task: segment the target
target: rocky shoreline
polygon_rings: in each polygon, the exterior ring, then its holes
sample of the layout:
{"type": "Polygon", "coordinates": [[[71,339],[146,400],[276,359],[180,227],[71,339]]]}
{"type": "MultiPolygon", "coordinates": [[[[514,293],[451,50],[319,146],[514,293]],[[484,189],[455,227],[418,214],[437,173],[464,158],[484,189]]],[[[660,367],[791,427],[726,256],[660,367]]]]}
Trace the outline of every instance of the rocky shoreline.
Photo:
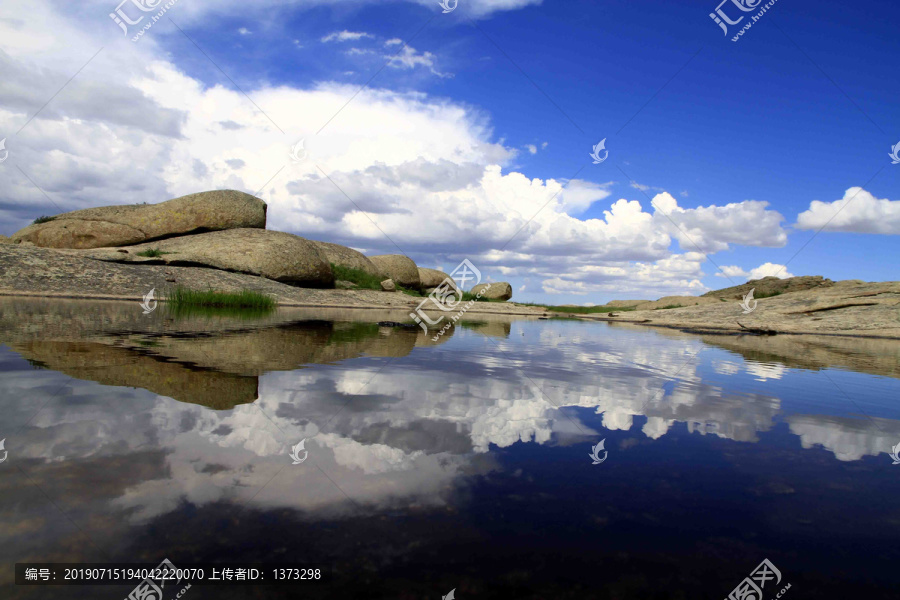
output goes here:
{"type": "MultiPolygon", "coordinates": [[[[195,194],[153,205],[130,205],[81,210],[40,220],[8,238],[0,236],[0,296],[34,296],[42,298],[139,301],[153,288],[162,296],[177,286],[228,292],[249,290],[268,295],[284,307],[354,308],[411,311],[424,299],[395,291],[400,286],[426,294],[449,278],[445,272],[420,267],[403,255],[366,256],[351,248],[266,229],[266,206],[260,199],[241,192],[226,190],[195,194]],[[332,265],[380,278],[382,290],[356,289],[352,282],[336,281],[332,265]]],[[[704,334],[805,334],[900,339],[900,282],[830,281],[821,277],[767,278],[697,296],[672,296],[654,300],[616,300],[594,313],[511,303],[512,289],[507,282],[491,282],[487,297],[508,302],[475,302],[468,312],[538,318],[565,317],[677,329],[704,334]]]]}

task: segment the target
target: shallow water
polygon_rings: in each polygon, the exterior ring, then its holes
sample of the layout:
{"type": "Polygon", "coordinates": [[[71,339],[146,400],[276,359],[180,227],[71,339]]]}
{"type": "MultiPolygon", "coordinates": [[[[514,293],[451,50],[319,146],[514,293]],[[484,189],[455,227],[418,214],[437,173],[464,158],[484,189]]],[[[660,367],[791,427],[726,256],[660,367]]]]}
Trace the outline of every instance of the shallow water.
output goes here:
{"type": "Polygon", "coordinates": [[[205,317],[178,321],[162,310],[146,316],[132,304],[9,300],[0,300],[0,433],[9,456],[0,466],[0,595],[4,598],[125,598],[129,587],[14,587],[12,565],[17,562],[158,562],[167,557],[177,566],[206,562],[315,563],[331,570],[331,584],[317,587],[194,587],[185,598],[440,598],[455,588],[455,598],[724,598],[766,558],[778,568],[782,581],[764,586],[765,599],[791,584],[783,598],[896,598],[900,575],[900,470],[887,455],[900,440],[900,347],[895,342],[804,337],[713,337],[569,320],[517,320],[477,315],[436,342],[419,330],[377,326],[376,320],[403,320],[402,312],[285,310],[259,321],[205,317]],[[294,466],[290,448],[305,438],[306,460],[294,466]],[[603,439],[602,463],[592,465],[591,448],[603,439]]]}

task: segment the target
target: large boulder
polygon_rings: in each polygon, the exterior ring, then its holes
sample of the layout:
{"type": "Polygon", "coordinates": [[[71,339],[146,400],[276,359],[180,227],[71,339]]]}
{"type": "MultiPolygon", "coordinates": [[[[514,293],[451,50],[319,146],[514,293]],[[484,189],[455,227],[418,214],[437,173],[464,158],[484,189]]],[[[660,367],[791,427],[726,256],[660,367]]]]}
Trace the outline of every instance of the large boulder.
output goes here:
{"type": "Polygon", "coordinates": [[[80,210],[55,216],[49,221],[31,225],[14,234],[11,239],[15,243],[30,242],[39,247],[83,249],[132,245],[153,240],[194,233],[242,228],[264,229],[266,225],[266,204],[254,196],[234,190],[219,190],[193,194],[156,204],[110,206],[80,210]]]}
{"type": "Polygon", "coordinates": [[[418,270],[421,288],[425,290],[431,290],[441,285],[444,281],[449,280],[453,289],[459,289],[455,282],[451,279],[449,275],[439,270],[419,267],[418,270]]]}
{"type": "Polygon", "coordinates": [[[311,240],[311,243],[315,245],[330,263],[352,269],[360,270],[372,275],[381,275],[380,271],[371,260],[361,253],[348,247],[333,243],[311,240]]]}
{"type": "Polygon", "coordinates": [[[477,285],[472,288],[471,293],[475,295],[482,293],[481,298],[502,300],[506,301],[512,299],[512,288],[510,284],[506,282],[493,282],[489,284],[485,283],[477,285]]]}
{"type": "Polygon", "coordinates": [[[260,276],[280,282],[307,287],[333,287],[334,277],[329,263],[312,242],[292,234],[261,229],[233,229],[172,238],[125,248],[109,248],[79,251],[81,255],[100,260],[115,262],[165,264],[176,266],[202,266],[260,276]]]}
{"type": "Polygon", "coordinates": [[[371,261],[379,270],[380,274],[393,280],[398,285],[409,288],[418,289],[421,287],[418,268],[414,262],[408,257],[401,255],[379,255],[368,257],[371,261]]]}

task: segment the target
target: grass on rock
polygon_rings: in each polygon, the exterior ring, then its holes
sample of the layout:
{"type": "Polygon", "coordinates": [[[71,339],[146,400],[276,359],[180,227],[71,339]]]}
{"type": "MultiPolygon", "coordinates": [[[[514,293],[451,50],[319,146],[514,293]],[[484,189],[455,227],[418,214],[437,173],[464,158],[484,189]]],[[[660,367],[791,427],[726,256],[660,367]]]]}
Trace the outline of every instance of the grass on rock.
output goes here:
{"type": "MultiPolygon", "coordinates": [[[[368,289],[382,291],[381,282],[388,278],[383,278],[377,275],[373,275],[364,271],[339,265],[332,263],[331,265],[335,280],[341,280],[350,282],[356,285],[358,289],[368,289]]],[[[411,296],[422,297],[423,295],[420,291],[404,287],[394,282],[397,290],[411,296]]]]}
{"type": "Polygon", "coordinates": [[[33,224],[40,224],[52,221],[56,219],[56,217],[54,216],[40,216],[33,221],[33,224]]]}
{"type": "Polygon", "coordinates": [[[662,307],[658,307],[653,310],[662,310],[680,308],[684,306],[680,305],[676,305],[672,304],[674,305],[667,305],[662,307]]]}
{"type": "Polygon", "coordinates": [[[166,301],[175,310],[200,307],[209,308],[240,309],[247,309],[253,311],[267,311],[276,308],[276,301],[269,296],[250,290],[243,290],[239,292],[221,292],[210,290],[205,291],[188,289],[182,286],[176,286],[171,292],[166,295],[166,301]]]}
{"type": "Polygon", "coordinates": [[[382,278],[376,275],[373,275],[362,270],[350,268],[332,263],[331,265],[335,280],[341,280],[350,282],[354,284],[360,289],[364,289],[381,290],[381,284],[382,278]]]}
{"type": "Polygon", "coordinates": [[[151,248],[137,253],[137,256],[144,257],[158,257],[162,256],[166,254],[170,254],[172,253],[162,251],[157,248],[151,248]]]}

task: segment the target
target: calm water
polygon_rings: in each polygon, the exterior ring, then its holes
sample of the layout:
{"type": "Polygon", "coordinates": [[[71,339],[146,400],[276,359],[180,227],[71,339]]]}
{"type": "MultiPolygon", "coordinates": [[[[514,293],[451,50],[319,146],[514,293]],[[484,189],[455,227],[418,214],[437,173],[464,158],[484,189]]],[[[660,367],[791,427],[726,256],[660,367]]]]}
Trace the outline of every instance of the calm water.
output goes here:
{"type": "Polygon", "coordinates": [[[378,319],[402,320],[403,314],[339,311],[284,311],[265,319],[173,318],[162,309],[145,317],[136,304],[0,300],[0,431],[9,457],[0,467],[0,598],[126,598],[129,587],[15,587],[12,565],[17,562],[237,562],[311,562],[333,568],[333,583],[322,587],[193,587],[184,598],[440,598],[455,588],[455,598],[723,599],[766,558],[777,567],[783,580],[764,586],[766,600],[790,583],[784,598],[897,598],[900,587],[900,470],[887,455],[900,440],[900,345],[890,342],[803,338],[719,338],[577,321],[500,320],[467,322],[436,342],[417,330],[377,326],[378,319]],[[304,438],[307,460],[294,466],[290,449],[304,438]],[[603,439],[602,464],[592,464],[591,449],[603,439]]]}

